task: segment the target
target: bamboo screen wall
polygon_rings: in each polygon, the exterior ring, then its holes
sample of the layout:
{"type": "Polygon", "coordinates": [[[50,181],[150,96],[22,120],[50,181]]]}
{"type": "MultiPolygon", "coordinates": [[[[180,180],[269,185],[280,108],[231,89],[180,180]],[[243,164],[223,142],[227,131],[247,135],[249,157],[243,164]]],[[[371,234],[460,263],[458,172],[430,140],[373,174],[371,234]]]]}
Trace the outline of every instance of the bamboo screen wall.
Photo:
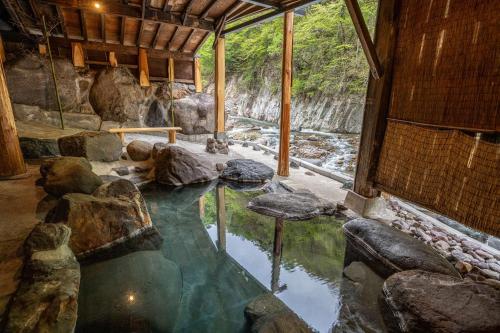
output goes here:
{"type": "Polygon", "coordinates": [[[467,225],[494,235],[500,236],[500,145],[499,141],[500,77],[500,0],[402,0],[400,9],[397,40],[394,59],[392,90],[386,131],[378,164],[375,182],[379,188],[447,215],[467,225]]]}

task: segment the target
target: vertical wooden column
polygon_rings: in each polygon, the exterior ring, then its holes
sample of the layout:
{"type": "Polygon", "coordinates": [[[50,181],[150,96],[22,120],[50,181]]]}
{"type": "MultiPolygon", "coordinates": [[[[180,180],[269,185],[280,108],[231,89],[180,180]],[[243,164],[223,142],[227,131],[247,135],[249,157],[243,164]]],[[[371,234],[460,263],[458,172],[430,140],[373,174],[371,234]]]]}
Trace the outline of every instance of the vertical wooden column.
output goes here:
{"type": "Polygon", "coordinates": [[[149,75],[148,63],[147,54],[147,50],[143,48],[140,48],[139,51],[139,59],[138,57],[140,85],[142,87],[148,87],[150,86],[149,75]]]}
{"type": "Polygon", "coordinates": [[[73,65],[76,67],[85,67],[85,60],[83,48],[81,43],[76,42],[72,42],[71,44],[72,50],[72,57],[73,65]]]}
{"type": "MultiPolygon", "coordinates": [[[[168,58],[168,64],[167,68],[168,74],[169,89],[170,97],[170,105],[169,110],[171,118],[171,126],[175,126],[174,102],[174,92],[175,70],[175,63],[173,58],[168,58]]],[[[176,142],[176,131],[168,131],[169,139],[169,143],[173,143],[172,144],[176,142]]]]}
{"type": "Polygon", "coordinates": [[[277,172],[279,176],[289,176],[289,155],[290,133],[291,103],[292,73],[293,38],[293,21],[294,15],[293,10],[285,13],[284,17],[283,40],[282,74],[282,90],[281,105],[280,128],[280,141],[278,167],[277,172]]]}
{"type": "Polygon", "coordinates": [[[199,57],[195,57],[194,62],[194,73],[195,89],[196,93],[201,93],[203,88],[202,86],[201,67],[200,61],[199,57]]]}
{"type": "Polygon", "coordinates": [[[5,52],[3,44],[3,41],[1,35],[0,36],[0,62],[3,63],[6,59],[5,52]]]}
{"type": "Polygon", "coordinates": [[[111,67],[117,67],[118,65],[118,63],[115,52],[111,51],[108,55],[109,63],[111,67]]]}
{"type": "MultiPolygon", "coordinates": [[[[26,169],[17,134],[11,102],[8,90],[3,65],[3,61],[0,60],[0,179],[5,178],[14,178],[26,173],[26,169]]],[[[3,51],[3,45],[0,39],[0,46],[3,51]]]]}
{"type": "Polygon", "coordinates": [[[225,38],[219,37],[216,42],[215,49],[215,131],[214,136],[219,139],[224,139],[225,135],[225,38]]]}
{"type": "Polygon", "coordinates": [[[221,185],[218,185],[216,191],[216,196],[217,218],[217,224],[218,246],[218,250],[226,250],[226,222],[225,199],[225,187],[221,185]]]}
{"type": "Polygon", "coordinates": [[[397,36],[397,19],[398,15],[399,1],[394,0],[380,1],[378,11],[374,42],[376,51],[382,67],[382,76],[378,80],[370,76],[368,83],[359,151],[354,183],[354,192],[368,198],[374,197],[378,195],[379,191],[374,188],[373,180],[375,176],[376,169],[386,127],[387,119],[386,119],[390,103],[390,99],[392,80],[392,62],[397,36]]]}

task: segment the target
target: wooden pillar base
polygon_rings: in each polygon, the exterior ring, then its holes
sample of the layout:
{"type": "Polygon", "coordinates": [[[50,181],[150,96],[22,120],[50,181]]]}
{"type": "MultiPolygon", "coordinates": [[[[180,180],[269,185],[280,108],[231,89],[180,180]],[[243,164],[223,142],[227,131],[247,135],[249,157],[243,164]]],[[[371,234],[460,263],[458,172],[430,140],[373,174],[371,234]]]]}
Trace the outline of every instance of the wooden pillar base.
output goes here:
{"type": "Polygon", "coordinates": [[[225,132],[215,132],[214,134],[214,138],[217,140],[226,140],[227,138],[227,136],[225,132]]]}
{"type": "Polygon", "coordinates": [[[347,193],[344,203],[345,206],[361,216],[366,218],[386,220],[393,220],[397,218],[392,211],[387,207],[386,202],[383,198],[379,197],[365,197],[353,191],[349,190],[347,193]]]}
{"type": "Polygon", "coordinates": [[[175,144],[176,142],[176,131],[174,130],[170,131],[168,131],[169,143],[171,144],[175,144]]]}

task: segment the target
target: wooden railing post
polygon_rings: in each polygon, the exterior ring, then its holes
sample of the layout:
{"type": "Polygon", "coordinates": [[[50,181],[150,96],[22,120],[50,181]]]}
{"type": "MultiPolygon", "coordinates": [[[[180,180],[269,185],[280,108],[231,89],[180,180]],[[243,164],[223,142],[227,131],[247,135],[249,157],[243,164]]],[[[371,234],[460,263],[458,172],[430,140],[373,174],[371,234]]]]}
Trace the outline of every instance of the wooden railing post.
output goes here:
{"type": "Polygon", "coordinates": [[[216,138],[221,139],[225,139],[225,39],[221,37],[216,39],[215,52],[215,132],[214,134],[216,138]]]}
{"type": "Polygon", "coordinates": [[[290,133],[291,105],[292,72],[293,35],[293,21],[294,15],[293,10],[285,13],[284,17],[283,40],[282,73],[282,90],[281,105],[280,128],[280,142],[279,151],[278,170],[277,172],[279,176],[289,176],[289,155],[290,133]]]}
{"type": "MultiPolygon", "coordinates": [[[[9,93],[7,87],[5,74],[3,66],[3,61],[0,60],[0,179],[16,178],[14,177],[26,174],[26,168],[19,142],[9,93]]],[[[3,51],[3,45],[0,39],[0,46],[3,51]]]]}

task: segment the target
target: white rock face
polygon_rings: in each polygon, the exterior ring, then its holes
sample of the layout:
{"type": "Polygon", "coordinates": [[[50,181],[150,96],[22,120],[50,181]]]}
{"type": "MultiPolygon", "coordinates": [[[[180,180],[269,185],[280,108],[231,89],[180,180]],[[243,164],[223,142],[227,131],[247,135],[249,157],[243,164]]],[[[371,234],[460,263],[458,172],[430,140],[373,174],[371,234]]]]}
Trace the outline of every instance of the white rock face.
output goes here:
{"type": "MultiPolygon", "coordinates": [[[[364,103],[364,99],[356,96],[351,97],[339,96],[325,96],[320,94],[313,97],[308,97],[292,98],[292,107],[291,124],[293,129],[304,128],[308,128],[321,131],[352,133],[360,133],[361,127],[364,103]]],[[[272,122],[278,122],[280,114],[280,101],[281,97],[279,92],[273,93],[270,88],[270,83],[265,81],[258,91],[252,91],[241,89],[244,86],[240,78],[233,77],[230,78],[226,87],[226,109],[231,115],[247,117],[260,120],[272,122]]],[[[211,92],[214,88],[210,86],[207,91],[211,92]]]]}

